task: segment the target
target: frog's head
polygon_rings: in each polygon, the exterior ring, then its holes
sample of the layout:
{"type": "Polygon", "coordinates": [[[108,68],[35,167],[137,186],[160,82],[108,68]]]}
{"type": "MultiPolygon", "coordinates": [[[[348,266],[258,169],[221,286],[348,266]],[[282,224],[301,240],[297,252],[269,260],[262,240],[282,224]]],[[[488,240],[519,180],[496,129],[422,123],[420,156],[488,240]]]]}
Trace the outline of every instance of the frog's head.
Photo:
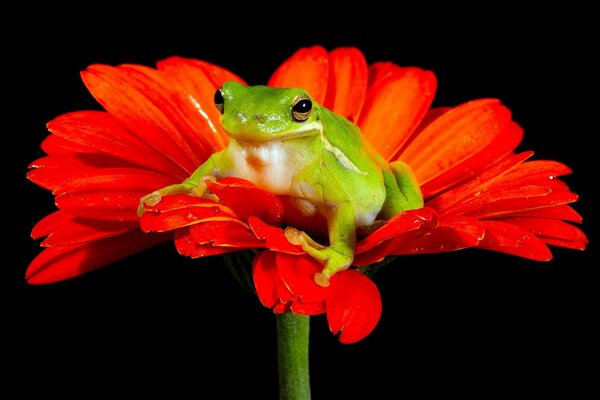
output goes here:
{"type": "Polygon", "coordinates": [[[214,99],[216,107],[221,113],[221,123],[225,131],[233,138],[240,142],[254,143],[275,140],[281,140],[318,135],[322,130],[318,104],[312,100],[310,96],[305,90],[293,88],[275,88],[264,86],[245,86],[236,82],[226,82],[215,93],[214,99]]]}

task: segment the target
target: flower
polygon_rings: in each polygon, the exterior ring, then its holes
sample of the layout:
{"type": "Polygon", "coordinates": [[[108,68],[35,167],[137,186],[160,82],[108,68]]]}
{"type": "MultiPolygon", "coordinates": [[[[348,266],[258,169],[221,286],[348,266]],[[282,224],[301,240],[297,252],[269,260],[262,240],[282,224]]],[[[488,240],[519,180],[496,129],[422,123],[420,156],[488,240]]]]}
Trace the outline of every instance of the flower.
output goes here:
{"type": "Polygon", "coordinates": [[[283,228],[289,225],[319,233],[324,223],[318,218],[308,220],[294,212],[293,199],[277,196],[255,187],[252,183],[234,178],[206,182],[216,200],[169,195],[142,216],[140,229],[136,210],[140,197],[157,189],[183,181],[212,153],[226,146],[228,138],[218,123],[219,114],[212,103],[214,90],[227,80],[244,81],[230,72],[202,61],[175,57],[159,62],[156,69],[132,65],[113,67],[94,65],[82,74],[84,83],[107,112],[82,111],[64,115],[47,124],[52,133],[41,146],[48,156],[34,162],[28,178],[54,193],[59,211],[41,220],[31,233],[34,238],[48,237],[41,244],[47,247],[30,265],[26,275],[29,283],[46,283],[77,276],[173,237],[179,253],[193,258],[246,249],[257,249],[252,272],[260,302],[278,312],[290,311],[309,315],[326,313],[330,328],[346,344],[362,339],[377,325],[382,305],[376,285],[358,270],[390,256],[449,251],[473,246],[537,260],[551,259],[550,245],[583,250],[588,242],[583,232],[569,222],[581,223],[581,218],[568,204],[578,199],[558,177],[571,172],[567,166],[554,161],[527,161],[533,152],[515,153],[524,133],[505,106],[495,99],[476,100],[451,108],[430,108],[436,89],[435,74],[415,67],[404,68],[389,62],[367,65],[361,52],[350,47],[328,51],[317,46],[300,50],[278,68],[269,81],[270,86],[305,88],[317,102],[358,124],[366,140],[388,161],[402,160],[412,167],[425,197],[425,207],[396,215],[375,231],[359,234],[353,268],[333,275],[329,288],[319,287],[312,278],[321,266],[285,238],[283,228]]]}

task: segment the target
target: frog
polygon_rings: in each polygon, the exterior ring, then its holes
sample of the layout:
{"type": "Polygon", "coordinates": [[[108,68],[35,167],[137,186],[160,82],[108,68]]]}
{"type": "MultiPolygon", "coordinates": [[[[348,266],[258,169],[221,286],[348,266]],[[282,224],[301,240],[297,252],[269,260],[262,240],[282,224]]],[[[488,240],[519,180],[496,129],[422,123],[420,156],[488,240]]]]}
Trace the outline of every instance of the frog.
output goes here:
{"type": "Polygon", "coordinates": [[[278,88],[266,86],[248,86],[229,80],[216,90],[213,103],[220,113],[220,124],[229,138],[228,146],[213,154],[184,181],[153,192],[141,198],[138,214],[145,212],[147,206],[156,206],[164,196],[183,194],[208,198],[207,181],[229,177],[245,179],[259,188],[275,194],[292,198],[303,215],[321,214],[327,225],[327,238],[317,241],[305,231],[289,226],[284,229],[285,236],[290,243],[300,247],[324,267],[313,276],[318,286],[327,287],[335,274],[350,267],[354,259],[358,230],[373,231],[385,221],[404,211],[423,207],[423,196],[414,174],[408,165],[400,161],[388,162],[364,139],[358,126],[349,120],[318,104],[305,89],[297,88],[278,88]]]}

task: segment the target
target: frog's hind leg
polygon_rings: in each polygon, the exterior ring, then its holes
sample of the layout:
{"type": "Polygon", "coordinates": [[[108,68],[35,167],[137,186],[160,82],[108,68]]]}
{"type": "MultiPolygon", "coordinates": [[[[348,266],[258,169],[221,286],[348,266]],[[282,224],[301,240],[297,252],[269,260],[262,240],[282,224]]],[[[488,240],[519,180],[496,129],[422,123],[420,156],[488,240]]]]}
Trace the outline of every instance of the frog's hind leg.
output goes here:
{"type": "Polygon", "coordinates": [[[384,183],[386,190],[386,199],[379,215],[380,218],[387,220],[400,213],[407,210],[422,208],[424,203],[421,190],[412,170],[406,163],[399,161],[390,163],[390,171],[383,170],[384,183]]]}

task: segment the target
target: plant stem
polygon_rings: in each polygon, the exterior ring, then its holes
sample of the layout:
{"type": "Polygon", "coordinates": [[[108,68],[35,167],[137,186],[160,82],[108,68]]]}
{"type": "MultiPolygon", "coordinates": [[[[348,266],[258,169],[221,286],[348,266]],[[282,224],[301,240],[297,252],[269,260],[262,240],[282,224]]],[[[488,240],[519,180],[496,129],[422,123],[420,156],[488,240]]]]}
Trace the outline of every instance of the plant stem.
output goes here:
{"type": "Polygon", "coordinates": [[[310,400],[311,396],[310,392],[308,348],[309,348],[309,324],[310,320],[309,316],[299,315],[289,312],[276,315],[277,327],[277,334],[279,377],[280,400],[310,400]]]}

